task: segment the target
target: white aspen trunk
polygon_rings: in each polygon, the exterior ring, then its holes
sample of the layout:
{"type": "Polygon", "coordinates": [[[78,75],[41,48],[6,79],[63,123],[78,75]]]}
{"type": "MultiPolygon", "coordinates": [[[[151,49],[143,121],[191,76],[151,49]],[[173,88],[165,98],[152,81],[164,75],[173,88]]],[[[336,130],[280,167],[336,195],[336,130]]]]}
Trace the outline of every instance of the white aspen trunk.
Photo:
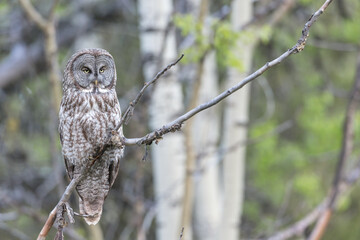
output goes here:
{"type": "MultiPolygon", "coordinates": [[[[216,155],[213,154],[216,150],[219,134],[219,114],[216,106],[198,115],[191,119],[185,124],[184,129],[187,147],[187,174],[186,178],[185,191],[183,215],[182,221],[185,228],[183,240],[191,240],[195,235],[195,239],[216,239],[216,234],[219,226],[220,218],[219,175],[216,155]]],[[[217,73],[215,57],[215,51],[210,51],[203,60],[187,67],[185,75],[189,72],[194,73],[189,76],[194,81],[191,91],[189,110],[201,103],[209,100],[218,93],[217,73]]],[[[208,37],[210,29],[210,24],[205,23],[209,10],[209,0],[188,0],[190,12],[199,23],[203,25],[203,35],[208,37]]]]}
{"type": "MultiPolygon", "coordinates": [[[[221,232],[221,239],[232,240],[236,240],[240,239],[240,225],[244,195],[244,181],[246,150],[246,146],[240,144],[245,142],[247,138],[248,111],[250,92],[250,83],[234,94],[228,98],[227,97],[224,115],[223,140],[223,147],[225,151],[223,158],[223,181],[224,187],[223,202],[224,203],[221,232]],[[225,150],[231,148],[236,142],[238,146],[235,150],[227,151],[225,150]]],[[[244,70],[242,73],[235,69],[231,68],[228,71],[228,76],[226,84],[226,88],[235,84],[245,77],[251,66],[252,56],[252,47],[249,43],[239,40],[234,51],[243,62],[244,70]]],[[[239,31],[240,27],[251,20],[252,12],[252,2],[249,0],[233,0],[232,7],[231,23],[234,31],[239,31]]]]}
{"type": "MultiPolygon", "coordinates": [[[[153,144],[151,154],[153,167],[154,185],[157,208],[157,215],[156,238],[160,240],[178,239],[181,231],[180,221],[181,217],[181,202],[183,195],[184,164],[185,160],[184,138],[182,132],[177,132],[166,136],[157,145],[153,144]]],[[[144,74],[146,81],[151,80],[159,70],[177,58],[176,49],[175,34],[173,30],[169,31],[166,37],[165,30],[171,17],[173,9],[172,1],[164,0],[139,0],[138,5],[140,20],[140,44],[142,53],[145,58],[155,60],[146,62],[144,66],[144,74]],[[161,46],[164,42],[165,46],[161,46]]],[[[174,73],[175,69],[171,69],[166,78],[159,79],[152,94],[152,99],[149,110],[150,116],[150,128],[155,129],[160,128],[164,124],[172,120],[183,111],[183,99],[181,86],[174,73]]]]}
{"type": "MultiPolygon", "coordinates": [[[[219,112],[217,107],[213,107],[194,117],[193,132],[193,139],[196,156],[203,156],[196,159],[197,164],[196,168],[198,173],[195,177],[195,206],[194,210],[195,214],[195,218],[194,228],[195,234],[199,240],[205,240],[217,239],[220,221],[220,201],[219,180],[218,155],[216,154],[217,144],[219,136],[219,112]]],[[[200,80],[199,103],[206,102],[218,93],[217,71],[215,57],[215,52],[211,51],[204,60],[203,73],[200,80]]]]}

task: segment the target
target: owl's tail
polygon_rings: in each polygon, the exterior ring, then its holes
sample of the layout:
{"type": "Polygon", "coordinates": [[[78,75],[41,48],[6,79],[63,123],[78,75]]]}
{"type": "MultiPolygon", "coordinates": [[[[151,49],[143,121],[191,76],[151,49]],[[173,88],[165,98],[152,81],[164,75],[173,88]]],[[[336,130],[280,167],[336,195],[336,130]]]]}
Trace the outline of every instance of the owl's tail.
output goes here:
{"type": "Polygon", "coordinates": [[[85,222],[89,225],[94,225],[98,223],[101,217],[102,213],[103,201],[104,203],[103,199],[94,199],[93,201],[89,201],[83,200],[80,196],[79,199],[79,206],[80,214],[88,216],[84,217],[85,222]]]}

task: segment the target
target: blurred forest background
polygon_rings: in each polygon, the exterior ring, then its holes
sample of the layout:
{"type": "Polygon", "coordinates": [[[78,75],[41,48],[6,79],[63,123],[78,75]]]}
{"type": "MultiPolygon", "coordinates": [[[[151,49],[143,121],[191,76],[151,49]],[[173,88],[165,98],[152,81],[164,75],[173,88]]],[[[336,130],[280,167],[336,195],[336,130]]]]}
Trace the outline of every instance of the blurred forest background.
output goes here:
{"type": "MultiPolygon", "coordinates": [[[[360,190],[355,183],[359,176],[360,113],[356,112],[360,94],[355,90],[360,78],[360,2],[356,0],[338,0],[333,2],[313,26],[305,50],[288,58],[218,105],[199,114],[185,124],[180,132],[167,134],[159,143],[149,146],[150,153],[143,162],[146,148],[142,146],[126,147],[118,178],[105,202],[103,217],[98,225],[89,228],[79,216],[65,228],[65,239],[179,239],[181,228],[185,227],[183,239],[268,239],[303,239],[309,236],[317,220],[323,217],[325,202],[335,192],[334,210],[323,239],[360,239],[360,190]],[[292,224],[303,220],[309,220],[296,228],[292,224]],[[283,229],[288,230],[289,235],[281,235],[283,229]]],[[[19,1],[1,0],[0,8],[0,239],[35,239],[50,212],[57,203],[68,182],[57,131],[58,100],[55,93],[60,90],[59,78],[68,58],[79,48],[96,47],[107,49],[114,57],[118,76],[117,91],[123,112],[146,81],[152,79],[157,72],[184,53],[184,59],[146,92],[129,124],[124,127],[125,137],[140,137],[174,119],[186,111],[214,97],[258,68],[280,55],[296,43],[307,20],[325,2],[305,0],[161,0],[58,1],[36,0],[30,1],[43,18],[52,19],[55,27],[57,48],[49,55],[49,36],[25,12],[19,1]],[[47,60],[55,58],[55,63],[47,60]]],[[[78,212],[77,197],[71,196],[70,205],[78,212]]],[[[53,229],[47,238],[52,239],[57,231],[53,229]]]]}

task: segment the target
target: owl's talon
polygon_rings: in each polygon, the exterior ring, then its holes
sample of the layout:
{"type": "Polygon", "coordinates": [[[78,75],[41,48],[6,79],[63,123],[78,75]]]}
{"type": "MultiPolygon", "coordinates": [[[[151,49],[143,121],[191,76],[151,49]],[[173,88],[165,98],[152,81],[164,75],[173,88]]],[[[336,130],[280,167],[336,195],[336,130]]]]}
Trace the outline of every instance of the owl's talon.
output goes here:
{"type": "Polygon", "coordinates": [[[69,219],[70,223],[75,223],[74,217],[72,216],[74,216],[74,212],[72,208],[71,208],[69,203],[67,202],[66,201],[65,206],[66,212],[69,219]]]}
{"type": "Polygon", "coordinates": [[[119,133],[120,132],[118,132],[114,130],[111,131],[110,145],[116,148],[123,148],[122,137],[119,133]]]}
{"type": "Polygon", "coordinates": [[[99,214],[90,215],[86,214],[82,214],[75,212],[74,211],[74,215],[80,217],[84,218],[88,218],[97,217],[98,215],[99,214]]]}

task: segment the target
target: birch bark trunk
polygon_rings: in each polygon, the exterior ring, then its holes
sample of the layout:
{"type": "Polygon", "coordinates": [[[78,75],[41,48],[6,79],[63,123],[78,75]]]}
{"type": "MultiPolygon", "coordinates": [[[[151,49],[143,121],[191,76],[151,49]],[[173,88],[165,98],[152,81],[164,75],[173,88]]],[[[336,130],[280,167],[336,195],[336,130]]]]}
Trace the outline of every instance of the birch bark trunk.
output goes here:
{"type": "MultiPolygon", "coordinates": [[[[157,218],[156,234],[158,240],[178,239],[181,229],[180,223],[181,215],[181,200],[183,196],[184,189],[183,184],[185,168],[184,164],[185,160],[185,147],[183,134],[180,131],[172,134],[166,135],[162,141],[152,147],[151,154],[153,168],[155,196],[157,207],[157,218]]],[[[167,27],[170,20],[173,9],[172,1],[164,0],[138,0],[138,7],[140,18],[140,45],[143,57],[151,60],[144,63],[144,74],[146,81],[151,80],[162,67],[177,58],[175,37],[175,33],[172,28],[168,31],[167,27]]],[[[151,103],[149,108],[150,120],[150,127],[153,129],[159,128],[164,124],[172,120],[183,111],[183,99],[181,86],[176,77],[175,73],[176,69],[172,69],[166,76],[158,81],[154,87],[151,103]]]]}
{"type": "MultiPolygon", "coordinates": [[[[194,117],[191,121],[191,139],[195,160],[194,169],[196,172],[194,178],[194,206],[193,210],[194,218],[193,226],[196,239],[203,240],[217,239],[220,221],[220,199],[219,182],[218,155],[213,153],[216,152],[219,136],[219,112],[216,106],[194,117]]],[[[211,50],[197,65],[197,75],[193,78],[197,81],[195,84],[193,96],[193,106],[207,101],[219,93],[218,85],[216,61],[215,51],[211,50]]],[[[210,37],[210,24],[205,21],[209,21],[209,0],[189,0],[193,10],[192,14],[194,14],[199,23],[203,25],[202,34],[207,37],[210,37]]]]}
{"type": "MultiPolygon", "coordinates": [[[[195,176],[195,205],[194,209],[195,217],[194,230],[198,239],[205,240],[217,239],[220,221],[220,202],[219,179],[218,156],[216,153],[219,136],[219,112],[216,106],[194,117],[193,134],[194,149],[196,154],[196,167],[197,173],[195,176]]],[[[204,60],[203,73],[200,79],[199,102],[206,102],[218,93],[217,71],[215,59],[215,52],[211,51],[204,60]]]]}
{"type": "MultiPolygon", "coordinates": [[[[240,91],[235,93],[231,97],[226,99],[226,103],[224,115],[224,124],[223,129],[224,133],[222,143],[225,150],[223,158],[223,165],[224,203],[221,232],[220,236],[223,239],[232,240],[239,239],[240,233],[240,226],[244,194],[244,180],[246,150],[246,146],[240,145],[247,140],[247,134],[248,112],[250,92],[250,83],[240,91]],[[236,143],[239,145],[236,149],[228,152],[225,151],[236,143]]],[[[252,48],[251,43],[246,43],[243,41],[239,40],[234,51],[242,61],[244,68],[244,72],[240,72],[236,69],[229,67],[228,76],[226,83],[226,87],[234,85],[240,80],[244,78],[251,67],[252,55],[252,48]]],[[[234,0],[232,3],[231,23],[234,31],[239,31],[240,27],[251,20],[252,12],[252,2],[249,0],[234,0]]]]}

